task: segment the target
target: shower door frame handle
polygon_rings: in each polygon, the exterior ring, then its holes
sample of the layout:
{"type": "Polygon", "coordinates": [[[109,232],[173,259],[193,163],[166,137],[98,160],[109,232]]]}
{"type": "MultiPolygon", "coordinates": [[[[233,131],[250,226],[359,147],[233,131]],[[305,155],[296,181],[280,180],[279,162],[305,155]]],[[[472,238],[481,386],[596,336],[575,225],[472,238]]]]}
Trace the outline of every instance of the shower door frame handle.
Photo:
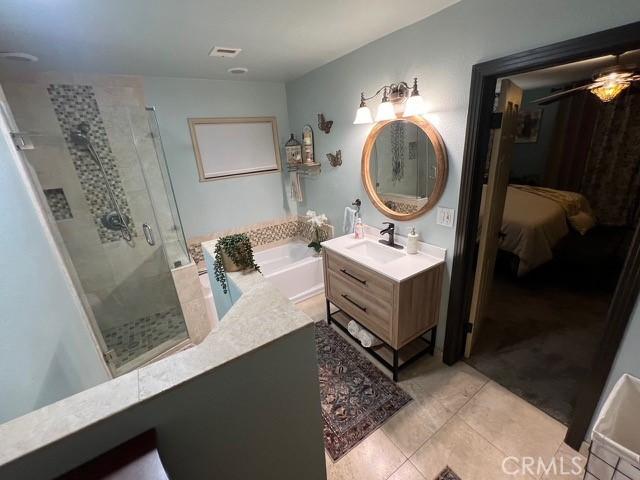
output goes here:
{"type": "Polygon", "coordinates": [[[146,223],[143,223],[142,227],[145,238],[147,242],[150,246],[155,246],[155,240],[151,226],[146,223]]]}

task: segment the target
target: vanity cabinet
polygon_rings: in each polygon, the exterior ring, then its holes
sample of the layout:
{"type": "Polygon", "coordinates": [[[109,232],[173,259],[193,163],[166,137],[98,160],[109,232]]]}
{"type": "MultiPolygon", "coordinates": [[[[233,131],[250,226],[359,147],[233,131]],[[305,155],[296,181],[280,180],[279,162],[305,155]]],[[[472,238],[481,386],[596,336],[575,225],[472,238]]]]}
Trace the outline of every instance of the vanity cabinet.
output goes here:
{"type": "MultiPolygon", "coordinates": [[[[324,249],[324,266],[325,294],[327,299],[383,341],[394,350],[394,358],[401,348],[435,327],[439,320],[444,262],[401,281],[396,281],[339,254],[328,249],[324,249]]],[[[393,363],[397,364],[397,357],[393,363]]]]}

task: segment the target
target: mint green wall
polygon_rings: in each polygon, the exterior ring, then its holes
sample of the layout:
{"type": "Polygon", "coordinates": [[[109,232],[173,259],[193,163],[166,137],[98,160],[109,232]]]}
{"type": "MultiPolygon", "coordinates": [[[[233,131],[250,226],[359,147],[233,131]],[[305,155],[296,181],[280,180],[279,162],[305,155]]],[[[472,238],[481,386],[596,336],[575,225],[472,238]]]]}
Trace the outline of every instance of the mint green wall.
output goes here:
{"type": "MultiPolygon", "coordinates": [[[[371,95],[381,85],[418,77],[422,96],[430,106],[431,113],[428,117],[439,130],[447,147],[449,158],[449,179],[440,205],[457,208],[472,64],[639,20],[640,4],[637,0],[617,0],[606,2],[598,0],[482,0],[464,0],[422,21],[386,36],[287,84],[288,111],[291,128],[298,132],[305,123],[315,124],[316,112],[322,112],[335,123],[330,134],[316,133],[316,156],[324,161],[322,175],[316,179],[305,179],[303,186],[306,200],[298,210],[313,209],[327,214],[331,222],[341,228],[343,209],[357,197],[363,200],[363,218],[366,223],[380,225],[385,219],[372,205],[363,189],[360,179],[360,158],[363,145],[371,125],[352,125],[361,90],[371,95]],[[343,166],[334,169],[325,161],[325,154],[342,148],[343,166]]],[[[414,222],[424,241],[446,248],[448,253],[441,326],[446,318],[446,304],[455,230],[435,225],[435,210],[415,221],[399,223],[403,235],[414,222]]],[[[439,328],[438,343],[442,346],[445,328],[439,328]]]]}
{"type": "Polygon", "coordinates": [[[212,232],[278,218],[295,213],[295,204],[291,205],[285,186],[289,184],[287,172],[246,176],[200,183],[187,121],[188,117],[215,117],[276,116],[281,146],[289,136],[285,86],[281,83],[213,80],[161,77],[144,77],[144,89],[147,103],[157,107],[157,116],[180,214],[187,238],[212,232]]]}
{"type": "MultiPolygon", "coordinates": [[[[2,334],[0,341],[0,424],[107,380],[108,376],[92,339],[87,320],[69,279],[53,246],[53,239],[45,227],[44,219],[34,205],[34,198],[25,183],[19,168],[19,161],[11,144],[6,125],[0,117],[0,248],[3,253],[0,257],[0,304],[3,308],[0,317],[0,330],[2,334]]],[[[0,89],[0,103],[4,97],[0,89]]]]}

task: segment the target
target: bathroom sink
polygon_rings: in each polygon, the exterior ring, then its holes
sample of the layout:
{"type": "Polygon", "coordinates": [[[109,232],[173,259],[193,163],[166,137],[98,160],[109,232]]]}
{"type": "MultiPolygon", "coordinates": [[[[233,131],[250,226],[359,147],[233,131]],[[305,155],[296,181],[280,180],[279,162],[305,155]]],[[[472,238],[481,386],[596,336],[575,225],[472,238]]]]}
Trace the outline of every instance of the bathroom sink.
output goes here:
{"type": "Polygon", "coordinates": [[[403,252],[394,249],[369,240],[365,240],[345,248],[354,254],[376,263],[381,264],[385,264],[405,256],[403,252]]]}

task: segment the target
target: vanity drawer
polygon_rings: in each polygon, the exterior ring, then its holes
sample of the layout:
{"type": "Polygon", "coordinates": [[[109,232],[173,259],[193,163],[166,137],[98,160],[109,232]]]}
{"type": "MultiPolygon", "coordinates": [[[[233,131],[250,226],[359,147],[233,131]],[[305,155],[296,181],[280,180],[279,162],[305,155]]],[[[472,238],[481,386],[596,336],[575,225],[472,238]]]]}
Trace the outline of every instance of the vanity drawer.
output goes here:
{"type": "Polygon", "coordinates": [[[390,303],[392,302],[393,296],[394,283],[379,274],[359,265],[352,261],[332,252],[326,251],[326,256],[327,268],[342,280],[364,292],[367,292],[390,303]]]}
{"type": "Polygon", "coordinates": [[[378,297],[360,288],[354,288],[351,283],[345,280],[335,272],[330,270],[327,276],[329,284],[327,290],[329,299],[335,304],[360,323],[366,328],[386,342],[390,344],[392,336],[392,302],[383,298],[378,297]]]}

